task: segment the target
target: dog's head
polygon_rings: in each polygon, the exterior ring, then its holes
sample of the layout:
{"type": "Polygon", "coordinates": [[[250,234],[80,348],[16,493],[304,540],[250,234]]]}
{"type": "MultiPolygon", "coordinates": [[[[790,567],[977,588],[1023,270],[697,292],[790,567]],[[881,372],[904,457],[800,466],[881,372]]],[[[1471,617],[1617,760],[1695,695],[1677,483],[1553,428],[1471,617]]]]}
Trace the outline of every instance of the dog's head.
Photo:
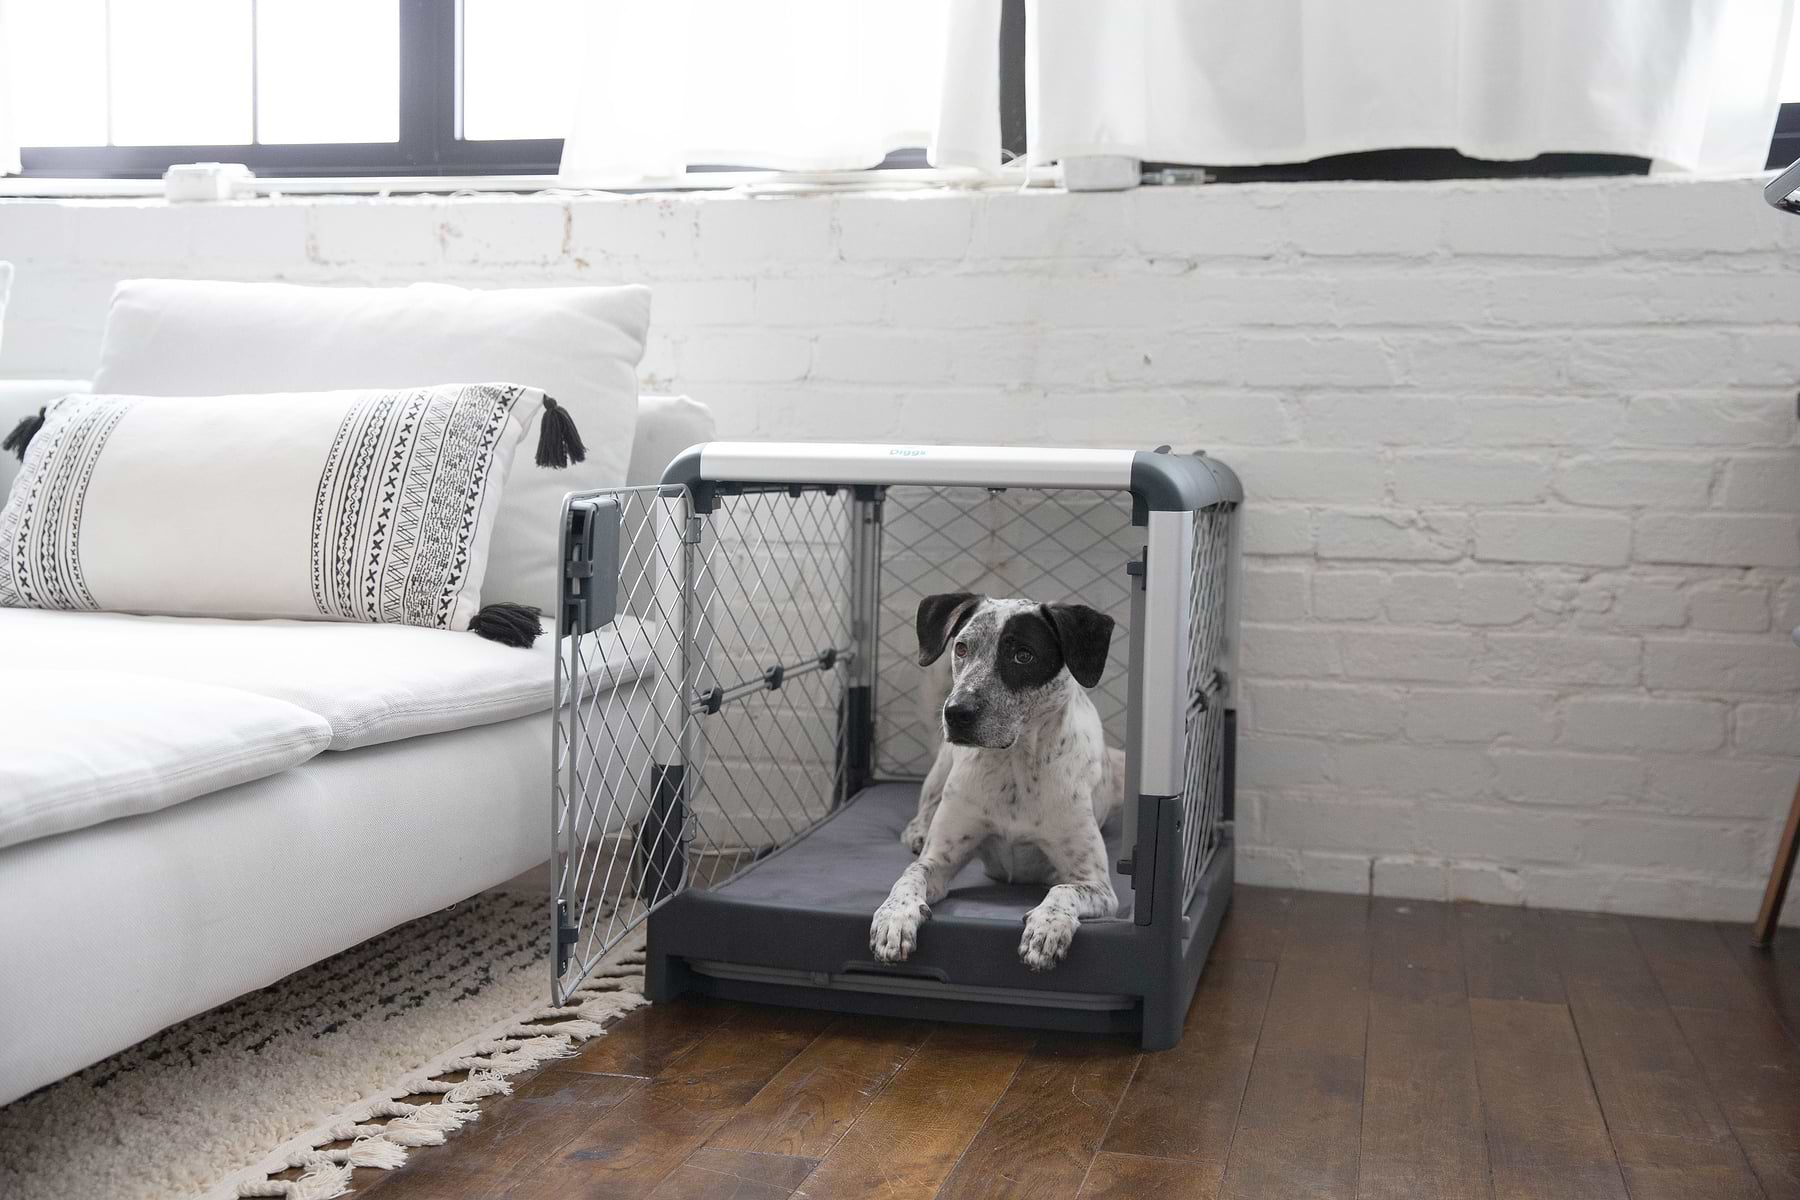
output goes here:
{"type": "Polygon", "coordinates": [[[952,668],[951,688],[942,710],[943,730],[951,744],[997,749],[1009,748],[1017,739],[1023,726],[1059,700],[1065,672],[1084,688],[1097,685],[1105,665],[1114,624],[1113,618],[1084,605],[1042,604],[1024,599],[996,599],[970,593],[932,595],[921,601],[916,615],[920,666],[928,666],[949,651],[952,668]]]}

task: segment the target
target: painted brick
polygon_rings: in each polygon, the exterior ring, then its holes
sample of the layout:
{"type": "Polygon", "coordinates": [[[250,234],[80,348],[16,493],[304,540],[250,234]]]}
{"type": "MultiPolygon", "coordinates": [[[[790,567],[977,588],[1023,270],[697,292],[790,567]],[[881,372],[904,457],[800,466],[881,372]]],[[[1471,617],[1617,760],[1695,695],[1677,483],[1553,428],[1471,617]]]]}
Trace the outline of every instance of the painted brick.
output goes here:
{"type": "Polygon", "coordinates": [[[1404,561],[1456,561],[1467,552],[1469,519],[1461,514],[1436,512],[1422,513],[1402,511],[1356,512],[1324,510],[1318,518],[1318,555],[1327,559],[1362,559],[1404,561]]]}
{"type": "Polygon", "coordinates": [[[1581,843],[1582,828],[1575,814],[1519,807],[1476,807],[1457,805],[1422,806],[1418,814],[1422,842],[1447,855],[1516,864],[1572,861],[1581,843]]]}
{"type": "Polygon", "coordinates": [[[1736,706],[1733,716],[1733,744],[1740,750],[1751,753],[1790,755],[1800,749],[1800,705],[1747,702],[1736,706]]]}
{"type": "Polygon", "coordinates": [[[1764,566],[1792,568],[1800,565],[1800,525],[1792,517],[1725,514],[1682,514],[1647,513],[1637,518],[1636,555],[1643,562],[1748,567],[1764,566]]]}
{"type": "Polygon", "coordinates": [[[1758,831],[1747,825],[1721,826],[1694,821],[1597,813],[1583,829],[1580,856],[1583,860],[1639,868],[1654,868],[1729,874],[1749,872],[1758,831]]]}
{"type": "Polygon", "coordinates": [[[1370,742],[1338,745],[1333,752],[1335,781],[1346,788],[1388,796],[1431,796],[1465,798],[1479,795],[1491,789],[1493,771],[1482,753],[1472,748],[1409,745],[1390,742],[1370,742]]]}
{"type": "Polygon", "coordinates": [[[1386,487],[1383,463],[1368,454],[1351,451],[1294,450],[1277,448],[1239,449],[1229,456],[1251,501],[1320,502],[1344,505],[1364,504],[1382,499],[1386,487]]]}
{"type": "Polygon", "coordinates": [[[1332,387],[1383,386],[1396,381],[1395,367],[1387,348],[1379,338],[1329,335],[1303,337],[1297,336],[1267,335],[1246,338],[1242,350],[1244,380],[1258,387],[1313,385],[1332,387]]]}
{"type": "Polygon", "coordinates": [[[1243,611],[1247,619],[1264,622],[1287,622],[1304,620],[1309,612],[1310,576],[1304,569],[1263,569],[1251,566],[1244,571],[1243,611]]]}
{"type": "Polygon", "coordinates": [[[1709,446],[1724,447],[1780,446],[1789,442],[1795,430],[1793,395],[1748,398],[1731,396],[1726,398],[1704,395],[1637,396],[1628,402],[1624,424],[1619,436],[1622,444],[1686,449],[1709,446]]]}
{"type": "Polygon", "coordinates": [[[1767,637],[1748,640],[1718,640],[1646,638],[1644,650],[1644,681],[1647,686],[1662,690],[1710,693],[1767,693],[1791,695],[1800,692],[1800,656],[1785,638],[1767,637]]]}
{"type": "Polygon", "coordinates": [[[1601,566],[1623,566],[1629,561],[1632,529],[1630,520],[1620,516],[1597,516],[1557,513],[1478,513],[1474,519],[1474,556],[1481,560],[1601,566]]]}
{"type": "Polygon", "coordinates": [[[1564,750],[1496,749],[1490,753],[1498,793],[1512,802],[1534,805],[1593,807],[1636,801],[1644,794],[1647,767],[1640,755],[1602,755],[1564,750]]]}
{"type": "Polygon", "coordinates": [[[1693,628],[1715,632],[1759,633],[1767,631],[1771,624],[1769,590],[1762,586],[1740,586],[1727,582],[1699,584],[1688,595],[1688,607],[1693,628]]]}
{"type": "Polygon", "coordinates": [[[1706,700],[1676,700],[1627,695],[1589,695],[1570,698],[1563,706],[1563,737],[1568,744],[1586,749],[1657,751],[1703,751],[1717,749],[1724,744],[1727,710],[1723,704],[1706,700]]]}
{"type": "Polygon", "coordinates": [[[1344,673],[1352,678],[1376,680],[1416,681],[1447,683],[1461,682],[1470,678],[1473,659],[1477,650],[1477,640],[1474,634],[1431,632],[1412,630],[1355,630],[1343,631],[1338,637],[1344,673]]]}
{"type": "MultiPolygon", "coordinates": [[[[1790,762],[1705,756],[1668,756],[1648,760],[1648,781],[1644,802],[1660,810],[1691,815],[1772,819],[1783,818],[1793,795],[1796,779],[1790,762]]],[[[1796,743],[1791,740],[1777,752],[1791,755],[1796,743]]]]}
{"type": "Polygon", "coordinates": [[[1371,620],[1382,616],[1389,578],[1385,573],[1370,571],[1318,571],[1312,577],[1314,615],[1327,620],[1371,620]]]}
{"type": "Polygon", "coordinates": [[[1500,505],[1533,503],[1546,495],[1552,472],[1551,467],[1540,459],[1521,456],[1483,455],[1449,452],[1398,455],[1394,461],[1394,498],[1401,504],[1430,505],[1500,505]]]}
{"type": "Polygon", "coordinates": [[[847,260],[890,259],[905,261],[960,258],[967,252],[972,238],[974,210],[954,197],[931,192],[910,195],[844,196],[834,200],[839,253],[847,260]]]}
{"type": "Polygon", "coordinates": [[[1705,508],[1715,472],[1711,459],[1631,456],[1587,456],[1561,462],[1556,473],[1555,491],[1558,497],[1572,504],[1605,507],[1705,508]]]}
{"type": "Polygon", "coordinates": [[[1569,381],[1579,387],[1636,388],[1674,388],[1702,386],[1733,378],[1738,349],[1733,337],[1723,332],[1688,333],[1659,331],[1640,333],[1594,333],[1573,339],[1568,370],[1569,381]]]}
{"type": "Polygon", "coordinates": [[[1405,713],[1405,733],[1411,739],[1427,742],[1499,743],[1525,745],[1549,743],[1554,738],[1553,693],[1539,692],[1420,689],[1408,694],[1405,713]]]}
{"type": "Polygon", "coordinates": [[[1800,513],[1800,453],[1789,452],[1784,454],[1735,457],[1727,461],[1718,496],[1718,505],[1728,509],[1759,512],[1800,513]]]}
{"type": "Polygon", "coordinates": [[[1606,214],[1603,194],[1594,186],[1557,189],[1516,188],[1500,186],[1458,188],[1444,197],[1445,241],[1460,254],[1589,257],[1605,254],[1606,214]]]}
{"type": "Polygon", "coordinates": [[[1311,555],[1314,550],[1313,517],[1309,510],[1298,508],[1270,508],[1259,506],[1245,509],[1242,519],[1244,549],[1247,554],[1268,556],[1291,555],[1311,555]]]}
{"type": "Polygon", "coordinates": [[[1476,679],[1490,683],[1536,685],[1589,685],[1622,686],[1636,684],[1640,679],[1642,648],[1638,638],[1591,636],[1563,633],[1520,633],[1504,632],[1485,635],[1485,654],[1477,661],[1476,679]]]}
{"type": "Polygon", "coordinates": [[[1336,736],[1396,736],[1402,729],[1402,702],[1398,692],[1362,686],[1268,681],[1248,686],[1254,729],[1267,733],[1336,736]]]}
{"type": "Polygon", "coordinates": [[[776,262],[791,264],[819,264],[832,253],[831,199],[820,196],[758,198],[747,202],[741,198],[710,196],[698,204],[696,258],[715,267],[776,262]]]}
{"type": "Polygon", "coordinates": [[[1616,625],[1622,628],[1671,628],[1683,626],[1688,620],[1688,603],[1678,581],[1660,580],[1632,580],[1623,583],[1616,596],[1612,615],[1616,625]]]}
{"type": "Polygon", "coordinates": [[[1311,627],[1267,625],[1246,622],[1241,627],[1241,664],[1247,675],[1313,678],[1341,674],[1341,666],[1337,642],[1329,630],[1311,627]]]}

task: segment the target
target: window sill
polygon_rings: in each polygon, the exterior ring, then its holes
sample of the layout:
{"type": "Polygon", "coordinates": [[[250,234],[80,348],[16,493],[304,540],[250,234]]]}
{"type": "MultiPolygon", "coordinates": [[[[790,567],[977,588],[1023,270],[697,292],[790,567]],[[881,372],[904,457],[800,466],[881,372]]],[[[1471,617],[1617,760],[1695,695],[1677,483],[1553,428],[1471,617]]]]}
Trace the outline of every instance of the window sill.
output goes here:
{"type": "MultiPolygon", "coordinates": [[[[656,185],[610,188],[569,187],[558,184],[554,176],[534,175],[378,177],[259,178],[255,182],[255,195],[260,198],[300,195],[409,195],[456,194],[476,192],[576,194],[597,192],[634,193],[737,190],[765,194],[907,189],[1042,186],[1060,182],[1059,172],[1041,168],[1029,174],[1021,167],[990,174],[961,168],[898,168],[869,171],[812,173],[765,171],[696,172],[656,185]]],[[[164,193],[161,179],[0,177],[0,196],[54,198],[158,198],[164,193]]]]}

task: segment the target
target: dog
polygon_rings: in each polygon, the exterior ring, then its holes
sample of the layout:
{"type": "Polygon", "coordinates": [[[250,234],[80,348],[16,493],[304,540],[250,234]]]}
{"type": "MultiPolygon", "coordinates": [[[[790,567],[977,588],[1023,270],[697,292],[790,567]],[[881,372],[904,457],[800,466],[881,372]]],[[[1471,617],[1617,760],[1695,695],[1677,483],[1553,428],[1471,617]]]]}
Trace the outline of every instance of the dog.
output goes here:
{"type": "Polygon", "coordinates": [[[1123,806],[1123,755],[1108,750],[1099,716],[1086,691],[1100,682],[1114,626],[1112,618],[1087,606],[952,593],[922,599],[916,615],[920,665],[928,670],[949,652],[949,680],[938,717],[945,739],[922,793],[920,810],[908,827],[921,835],[919,858],[904,871],[871,921],[870,952],[882,963],[904,962],[915,948],[919,929],[959,869],[979,854],[989,877],[1001,882],[1048,883],[1048,894],[1025,918],[1019,960],[1033,970],[1049,970],[1065,957],[1081,920],[1114,916],[1118,909],[1101,828],[1123,806]]]}

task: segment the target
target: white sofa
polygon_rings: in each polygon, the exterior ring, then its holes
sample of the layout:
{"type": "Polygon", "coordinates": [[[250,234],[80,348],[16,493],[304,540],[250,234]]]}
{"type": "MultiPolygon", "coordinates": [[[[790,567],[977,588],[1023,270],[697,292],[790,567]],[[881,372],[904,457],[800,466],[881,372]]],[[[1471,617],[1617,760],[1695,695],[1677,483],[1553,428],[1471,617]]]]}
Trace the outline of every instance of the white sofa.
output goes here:
{"type": "MultiPolygon", "coordinates": [[[[513,665],[506,702],[424,726],[444,730],[321,752],[296,766],[151,812],[114,819],[0,848],[0,1103],[12,1100],[180,1021],[396,926],[510,879],[544,861],[549,853],[551,646],[547,637],[513,665]]],[[[106,665],[141,675],[193,676],[178,639],[192,636],[194,623],[176,619],[0,610],[0,663],[106,665]]],[[[652,483],[678,451],[712,436],[711,413],[689,399],[642,398],[628,482],[652,483]]],[[[0,382],[0,428],[47,400],[85,386],[75,381],[0,382]]],[[[268,690],[316,711],[330,706],[295,668],[268,690]]],[[[417,681],[384,679],[381,662],[363,666],[365,692],[419,693],[417,681]]],[[[0,469],[0,496],[5,494],[17,465],[9,456],[0,469]]],[[[441,682],[440,691],[469,687],[462,677],[441,682]]],[[[384,693],[362,698],[376,710],[390,701],[384,693]]]]}

